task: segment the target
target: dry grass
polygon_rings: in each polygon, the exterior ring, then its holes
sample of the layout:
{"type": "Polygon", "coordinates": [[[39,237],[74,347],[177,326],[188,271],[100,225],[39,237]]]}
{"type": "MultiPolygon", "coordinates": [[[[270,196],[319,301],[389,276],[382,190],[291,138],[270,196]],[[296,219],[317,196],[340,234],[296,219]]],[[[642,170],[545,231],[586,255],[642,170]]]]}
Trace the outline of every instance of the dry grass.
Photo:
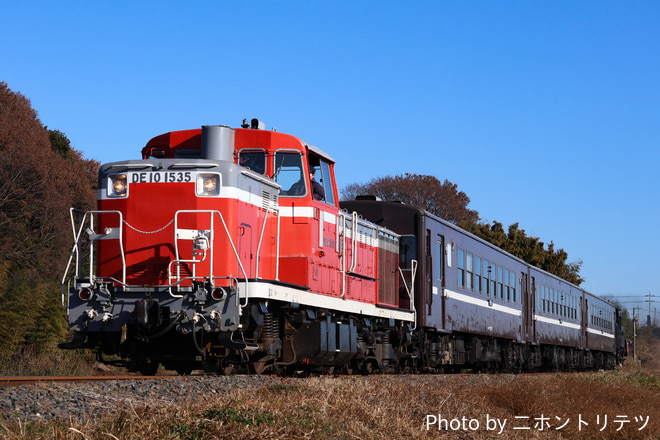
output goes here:
{"type": "Polygon", "coordinates": [[[97,363],[94,354],[88,351],[78,350],[62,350],[53,345],[48,349],[37,352],[32,347],[27,346],[19,350],[12,354],[0,354],[0,375],[13,376],[72,376],[76,375],[83,376],[96,374],[97,363]]]}
{"type": "Polygon", "coordinates": [[[291,379],[283,383],[252,390],[238,390],[231,394],[206,400],[200,395],[198,403],[187,408],[122,408],[117,413],[96,418],[85,423],[69,422],[39,423],[1,420],[0,437],[23,439],[51,438],[58,439],[248,439],[266,438],[355,439],[500,438],[504,439],[533,438],[590,438],[599,439],[660,438],[660,376],[630,370],[604,373],[524,376],[499,375],[439,376],[387,376],[291,379]],[[426,423],[428,415],[467,422],[458,429],[439,430],[436,424],[427,429],[426,423]],[[487,418],[507,421],[503,429],[487,430],[487,418]],[[550,427],[540,431],[535,426],[535,418],[546,417],[550,427]],[[650,419],[642,431],[637,430],[644,424],[634,421],[639,416],[650,419]],[[467,424],[471,418],[480,423],[474,432],[467,424]],[[630,422],[614,423],[620,415],[625,415],[630,422]],[[579,417],[589,425],[579,426],[579,417]],[[529,416],[527,421],[515,416],[529,416]],[[527,426],[529,430],[512,429],[527,426]],[[555,429],[567,422],[561,430],[555,429]],[[606,415],[607,425],[602,427],[606,415]]]}
{"type": "Polygon", "coordinates": [[[660,371],[660,327],[650,327],[646,326],[638,329],[637,332],[637,354],[641,361],[641,366],[644,371],[660,371]]]}

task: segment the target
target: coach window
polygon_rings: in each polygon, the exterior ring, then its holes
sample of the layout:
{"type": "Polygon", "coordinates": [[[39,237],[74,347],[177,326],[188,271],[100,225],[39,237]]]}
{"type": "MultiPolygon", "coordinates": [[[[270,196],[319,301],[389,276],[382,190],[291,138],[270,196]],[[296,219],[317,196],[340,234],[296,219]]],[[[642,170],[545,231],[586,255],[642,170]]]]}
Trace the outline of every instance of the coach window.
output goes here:
{"type": "Polygon", "coordinates": [[[573,319],[577,319],[577,299],[575,299],[572,295],[571,300],[573,304],[571,311],[572,309],[573,313],[573,319]]]}
{"type": "Polygon", "coordinates": [[[473,289],[473,256],[471,253],[467,253],[466,270],[466,276],[467,274],[466,283],[466,287],[469,291],[473,289]]]}
{"type": "Polygon", "coordinates": [[[575,319],[575,299],[574,297],[569,295],[569,300],[570,308],[569,312],[570,316],[571,319],[575,319]]]}
{"type": "Polygon", "coordinates": [[[504,299],[503,284],[503,268],[499,266],[497,266],[497,294],[496,296],[501,299],[504,299]]]}
{"type": "Polygon", "coordinates": [[[557,293],[558,297],[559,310],[559,314],[560,316],[564,316],[564,297],[562,292],[558,291],[557,293]]]}
{"type": "Polygon", "coordinates": [[[481,261],[480,257],[476,256],[474,258],[474,268],[475,280],[475,284],[474,288],[476,292],[481,293],[482,293],[481,267],[481,261]]]}
{"type": "Polygon", "coordinates": [[[546,306],[545,291],[544,286],[540,285],[542,286],[539,286],[539,294],[541,305],[540,303],[541,307],[540,308],[542,312],[547,312],[546,306]]]}
{"type": "Polygon", "coordinates": [[[401,236],[399,254],[399,265],[401,269],[412,269],[412,260],[416,260],[416,236],[406,235],[405,236],[401,236]]]}
{"type": "Polygon", "coordinates": [[[510,290],[509,279],[510,279],[509,275],[509,271],[508,269],[504,269],[504,288],[505,292],[504,292],[506,300],[510,302],[511,299],[510,294],[510,290]]]}
{"type": "Polygon", "coordinates": [[[464,288],[465,284],[465,269],[464,252],[462,249],[458,249],[457,255],[458,279],[458,287],[463,288],[464,288]]]}
{"type": "Polygon", "coordinates": [[[296,197],[301,197],[307,194],[307,178],[304,172],[301,155],[299,152],[278,152],[275,153],[275,166],[274,179],[282,186],[281,196],[296,197]]]}
{"type": "Polygon", "coordinates": [[[561,316],[562,314],[561,299],[561,295],[559,291],[557,290],[555,290],[555,299],[557,307],[556,312],[558,316],[561,316]]]}
{"type": "Polygon", "coordinates": [[[514,271],[510,271],[510,287],[512,302],[516,303],[517,302],[516,293],[517,279],[514,271]]]}
{"type": "Polygon", "coordinates": [[[438,235],[437,248],[438,253],[436,263],[437,279],[442,286],[443,266],[443,257],[444,249],[442,237],[438,235]]]}
{"type": "Polygon", "coordinates": [[[489,261],[484,259],[483,262],[483,271],[482,273],[484,281],[484,292],[489,296],[491,295],[492,291],[489,284],[490,272],[491,272],[490,265],[489,261]]]}
{"type": "Polygon", "coordinates": [[[546,300],[545,293],[545,286],[539,286],[539,290],[541,291],[541,300],[542,304],[541,311],[542,309],[544,313],[548,313],[548,301],[546,300]]]}

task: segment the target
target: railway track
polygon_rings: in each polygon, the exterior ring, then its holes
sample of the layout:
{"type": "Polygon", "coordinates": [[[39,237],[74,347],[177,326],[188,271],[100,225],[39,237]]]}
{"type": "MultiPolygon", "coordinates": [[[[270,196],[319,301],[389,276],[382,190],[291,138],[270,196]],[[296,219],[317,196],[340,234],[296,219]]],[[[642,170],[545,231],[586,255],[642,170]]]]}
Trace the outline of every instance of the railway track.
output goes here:
{"type": "MultiPolygon", "coordinates": [[[[0,388],[10,387],[22,385],[42,383],[89,383],[116,380],[116,381],[131,380],[167,380],[178,379],[182,377],[178,375],[169,375],[164,375],[153,376],[133,375],[94,376],[0,376],[0,388]]],[[[518,373],[517,376],[532,376],[545,375],[568,374],[574,374],[567,372],[529,372],[525,373],[518,373]]],[[[471,376],[488,373],[453,373],[449,376],[471,376]]],[[[276,375],[257,375],[265,377],[276,377],[276,375]]],[[[194,376],[210,376],[207,374],[199,374],[194,376]]],[[[334,377],[350,377],[342,375],[334,375],[334,377]]]]}
{"type": "Polygon", "coordinates": [[[0,388],[30,384],[45,383],[77,383],[98,382],[114,380],[144,380],[149,379],[164,380],[180,377],[172,375],[154,376],[130,375],[116,375],[114,376],[0,376],[0,388]]]}

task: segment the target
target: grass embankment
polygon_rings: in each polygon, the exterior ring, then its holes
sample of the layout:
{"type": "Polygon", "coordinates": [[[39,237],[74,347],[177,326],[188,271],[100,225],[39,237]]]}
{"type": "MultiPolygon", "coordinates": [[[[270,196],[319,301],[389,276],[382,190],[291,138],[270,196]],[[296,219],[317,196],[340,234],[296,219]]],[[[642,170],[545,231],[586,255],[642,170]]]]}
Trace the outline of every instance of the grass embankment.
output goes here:
{"type": "Polygon", "coordinates": [[[24,439],[50,438],[57,439],[87,438],[92,439],[194,439],[299,438],[322,439],[420,439],[444,437],[473,438],[595,438],[599,439],[630,438],[660,438],[660,376],[627,369],[614,372],[531,376],[489,375],[446,376],[441,375],[290,379],[279,385],[273,385],[251,390],[237,390],[229,394],[206,399],[201,395],[199,403],[186,408],[119,408],[115,414],[100,415],[87,422],[66,421],[34,422],[0,419],[0,437],[24,439]]]}

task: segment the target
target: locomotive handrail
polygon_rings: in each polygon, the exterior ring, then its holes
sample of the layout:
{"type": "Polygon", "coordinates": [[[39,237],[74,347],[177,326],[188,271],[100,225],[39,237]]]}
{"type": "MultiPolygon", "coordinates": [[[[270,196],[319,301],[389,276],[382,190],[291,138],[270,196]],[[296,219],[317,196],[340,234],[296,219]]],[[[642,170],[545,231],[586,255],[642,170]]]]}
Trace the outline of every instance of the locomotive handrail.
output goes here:
{"type": "Polygon", "coordinates": [[[351,264],[348,270],[349,272],[353,272],[357,263],[357,241],[358,231],[357,233],[358,225],[358,214],[355,210],[352,214],[352,219],[351,232],[352,236],[351,249],[351,264]]]}
{"type": "MultiPolygon", "coordinates": [[[[341,258],[341,263],[340,272],[342,275],[342,292],[339,298],[344,298],[346,294],[346,278],[348,273],[360,277],[369,277],[355,272],[358,261],[358,245],[360,232],[358,231],[360,225],[370,230],[372,235],[378,228],[365,221],[360,219],[359,215],[355,210],[350,214],[344,211],[340,211],[341,221],[341,240],[338,240],[338,252],[341,258]],[[347,229],[350,231],[351,245],[351,259],[350,266],[346,269],[346,241],[348,237],[346,223],[350,215],[351,226],[347,229]]],[[[377,253],[377,244],[373,242],[374,236],[365,234],[371,238],[368,243],[372,248],[373,254],[377,253]]]]}
{"type": "Polygon", "coordinates": [[[346,225],[347,213],[346,215],[342,212],[340,212],[342,220],[341,241],[339,245],[342,248],[340,249],[341,265],[340,271],[342,274],[342,292],[340,296],[341,298],[345,298],[346,292],[346,284],[347,280],[346,269],[346,260],[345,256],[346,242],[346,225]]]}
{"type": "Polygon", "coordinates": [[[80,269],[82,265],[80,246],[80,241],[82,233],[89,214],[89,226],[86,230],[90,238],[89,283],[93,284],[96,277],[93,270],[94,256],[94,242],[99,239],[118,239],[122,263],[122,284],[126,283],[126,264],[124,251],[122,241],[122,232],[123,216],[120,211],[110,211],[94,210],[85,212],[78,224],[78,230],[76,231],[74,216],[74,211],[82,212],[74,208],[70,208],[70,215],[74,238],[74,242],[61,283],[62,287],[62,304],[66,307],[64,303],[64,288],[74,255],[76,255],[77,259],[75,267],[75,278],[78,279],[80,275],[80,269]],[[118,233],[115,233],[114,228],[109,228],[102,234],[97,234],[94,230],[94,214],[119,214],[118,233]]]}
{"type": "Polygon", "coordinates": [[[416,273],[418,265],[418,261],[414,259],[411,260],[411,287],[409,288],[406,281],[401,267],[398,267],[398,269],[404,284],[404,286],[409,296],[414,318],[414,325],[413,330],[417,329],[417,314],[415,306],[414,298],[415,284],[416,273]]]}
{"type": "MultiPolygon", "coordinates": [[[[70,217],[72,229],[72,233],[74,238],[74,242],[66,268],[62,279],[61,286],[61,302],[64,308],[68,308],[68,301],[65,305],[65,292],[64,287],[70,267],[74,254],[78,255],[77,256],[76,267],[76,271],[75,278],[78,278],[78,268],[81,263],[80,258],[80,254],[76,236],[76,225],[74,219],[74,212],[83,212],[75,208],[70,208],[70,217]]],[[[67,293],[70,290],[71,279],[69,277],[69,285],[67,289],[67,293]]],[[[68,294],[66,299],[68,300],[68,294]]],[[[80,226],[80,220],[79,223],[80,226]]]]}
{"type": "Polygon", "coordinates": [[[275,280],[279,281],[279,263],[280,257],[279,259],[280,253],[280,239],[281,233],[280,235],[281,225],[281,216],[277,214],[277,220],[276,243],[276,255],[275,262],[276,266],[275,271],[275,280]]]}
{"type": "MultiPolygon", "coordinates": [[[[209,261],[209,280],[213,288],[215,278],[213,274],[214,262],[214,247],[215,233],[214,218],[213,214],[218,214],[235,257],[238,265],[244,277],[245,291],[245,304],[241,303],[240,292],[237,295],[237,305],[241,304],[240,314],[243,307],[247,306],[248,288],[248,277],[244,267],[241,261],[235,245],[232,239],[223,216],[221,212],[216,210],[178,210],[175,214],[175,234],[174,241],[177,260],[172,261],[184,261],[178,259],[179,254],[178,245],[178,239],[176,235],[178,230],[178,220],[179,214],[183,214],[187,213],[194,214],[210,214],[210,246],[211,251],[209,261]]],[[[170,288],[169,292],[172,297],[179,298],[183,295],[175,295],[170,288]]],[[[169,265],[168,268],[168,277],[172,277],[169,274],[169,265]]]]}
{"type": "Polygon", "coordinates": [[[90,227],[87,231],[90,237],[90,282],[94,283],[95,276],[93,272],[94,254],[94,241],[103,237],[113,239],[117,239],[119,243],[120,253],[122,261],[122,282],[126,284],[126,263],[122,240],[123,234],[123,215],[121,211],[107,211],[95,210],[93,211],[88,211],[83,218],[81,226],[81,232],[84,225],[85,216],[90,213],[90,227]],[[106,228],[105,234],[96,234],[94,231],[94,214],[119,214],[118,233],[118,237],[113,236],[115,231],[111,228],[106,228]]]}
{"type": "MultiPolygon", "coordinates": [[[[187,260],[179,259],[171,260],[168,265],[168,274],[171,273],[170,267],[174,264],[183,263],[193,263],[193,272],[191,277],[186,277],[182,280],[180,277],[180,270],[181,269],[177,268],[177,283],[179,283],[186,279],[190,279],[194,280],[194,279],[198,278],[195,273],[195,264],[200,263],[206,260],[206,251],[204,251],[203,259],[199,260],[191,259],[193,260],[187,260]]],[[[172,297],[178,298],[182,298],[184,295],[176,295],[171,292],[171,284],[168,291],[172,297]]],[[[168,280],[174,276],[168,275],[168,280]]],[[[213,279],[216,277],[211,277],[209,278],[213,279]]]]}
{"type": "MultiPolygon", "coordinates": [[[[262,241],[264,236],[266,223],[268,218],[268,213],[272,211],[274,214],[275,210],[270,207],[266,207],[266,212],[264,216],[264,219],[256,251],[255,272],[255,278],[260,280],[259,271],[259,258],[262,241]]],[[[279,259],[279,254],[275,257],[279,259]]],[[[279,239],[279,233],[278,235],[278,241],[279,239]]]]}

